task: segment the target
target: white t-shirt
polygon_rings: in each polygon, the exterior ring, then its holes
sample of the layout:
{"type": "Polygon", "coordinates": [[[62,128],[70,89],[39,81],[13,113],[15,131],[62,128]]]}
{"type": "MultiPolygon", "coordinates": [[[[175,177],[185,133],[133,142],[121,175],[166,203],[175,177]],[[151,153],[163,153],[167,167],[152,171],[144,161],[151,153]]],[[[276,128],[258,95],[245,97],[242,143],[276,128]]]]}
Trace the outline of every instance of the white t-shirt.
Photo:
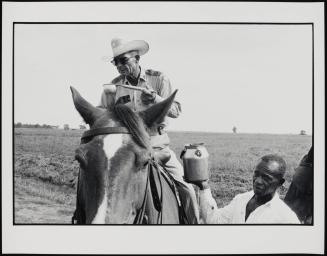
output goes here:
{"type": "Polygon", "coordinates": [[[246,206],[247,204],[254,194],[253,190],[251,191],[240,194],[234,197],[232,201],[225,207],[218,209],[216,202],[212,196],[210,188],[204,190],[200,190],[200,202],[199,200],[200,208],[200,217],[205,224],[300,224],[300,222],[296,215],[279,197],[278,193],[276,192],[273,198],[265,204],[257,207],[253,212],[252,211],[245,222],[246,206]]]}

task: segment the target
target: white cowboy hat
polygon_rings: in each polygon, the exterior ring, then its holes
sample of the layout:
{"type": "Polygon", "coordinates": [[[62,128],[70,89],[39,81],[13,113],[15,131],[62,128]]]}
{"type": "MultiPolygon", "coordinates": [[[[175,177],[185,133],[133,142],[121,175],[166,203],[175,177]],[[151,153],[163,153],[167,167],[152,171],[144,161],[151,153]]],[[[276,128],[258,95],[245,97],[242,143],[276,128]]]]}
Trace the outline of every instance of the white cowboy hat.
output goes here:
{"type": "Polygon", "coordinates": [[[148,52],[149,48],[149,44],[146,41],[142,40],[138,40],[128,41],[118,38],[114,38],[111,42],[112,52],[113,50],[113,55],[112,57],[114,58],[124,53],[131,51],[138,51],[139,56],[140,55],[143,55],[148,52]]]}

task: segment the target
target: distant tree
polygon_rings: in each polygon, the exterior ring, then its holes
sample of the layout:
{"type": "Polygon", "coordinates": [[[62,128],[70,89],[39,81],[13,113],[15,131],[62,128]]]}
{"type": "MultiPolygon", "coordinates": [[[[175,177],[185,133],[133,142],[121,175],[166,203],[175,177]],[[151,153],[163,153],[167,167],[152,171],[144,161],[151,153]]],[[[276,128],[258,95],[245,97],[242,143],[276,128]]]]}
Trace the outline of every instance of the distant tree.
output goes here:
{"type": "Polygon", "coordinates": [[[237,128],[234,126],[232,129],[233,133],[237,133],[237,128]]]}
{"type": "Polygon", "coordinates": [[[85,125],[81,125],[79,126],[81,130],[87,129],[86,128],[86,126],[85,125]]]}
{"type": "Polygon", "coordinates": [[[306,135],[306,131],[305,130],[301,130],[300,133],[300,135],[306,135]]]}
{"type": "Polygon", "coordinates": [[[43,123],[42,128],[46,128],[47,129],[51,128],[51,126],[46,124],[44,124],[43,123]]]}
{"type": "Polygon", "coordinates": [[[14,127],[19,128],[43,128],[47,129],[54,128],[58,128],[58,126],[53,126],[45,124],[42,125],[38,124],[26,124],[19,122],[15,124],[14,123],[14,127]]]}
{"type": "Polygon", "coordinates": [[[64,124],[64,130],[69,130],[69,125],[68,124],[64,124]]]}

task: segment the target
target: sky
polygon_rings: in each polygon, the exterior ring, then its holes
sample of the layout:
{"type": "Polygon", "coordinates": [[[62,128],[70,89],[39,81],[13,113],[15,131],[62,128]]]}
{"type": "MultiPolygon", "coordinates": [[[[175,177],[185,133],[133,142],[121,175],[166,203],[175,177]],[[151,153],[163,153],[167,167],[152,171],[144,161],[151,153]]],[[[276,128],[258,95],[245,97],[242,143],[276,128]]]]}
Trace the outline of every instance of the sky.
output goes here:
{"type": "Polygon", "coordinates": [[[231,132],[235,125],[240,133],[256,133],[297,134],[304,129],[308,134],[312,134],[312,33],[310,25],[276,25],[170,24],[52,24],[15,24],[15,32],[14,59],[15,63],[14,102],[14,122],[60,125],[67,124],[72,128],[77,128],[83,121],[74,107],[69,87],[74,86],[84,98],[94,105],[98,105],[104,84],[109,82],[119,74],[109,60],[112,53],[110,40],[117,37],[129,40],[139,39],[148,41],[150,47],[149,53],[141,57],[140,63],[142,67],[161,71],[168,76],[174,89],[178,89],[177,100],[182,104],[182,112],[179,118],[170,120],[169,130],[180,131],[231,132]]]}

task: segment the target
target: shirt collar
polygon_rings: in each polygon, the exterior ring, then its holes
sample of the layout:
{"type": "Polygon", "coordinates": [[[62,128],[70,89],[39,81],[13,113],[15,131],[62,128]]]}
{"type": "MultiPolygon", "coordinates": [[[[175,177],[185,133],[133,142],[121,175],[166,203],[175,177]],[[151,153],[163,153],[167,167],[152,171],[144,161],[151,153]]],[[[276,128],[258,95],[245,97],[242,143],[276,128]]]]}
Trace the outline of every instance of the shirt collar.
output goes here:
{"type": "Polygon", "coordinates": [[[140,75],[140,79],[143,79],[141,80],[146,81],[146,77],[145,70],[141,67],[140,66],[141,71],[140,75]]]}
{"type": "Polygon", "coordinates": [[[280,198],[278,192],[276,191],[272,199],[264,204],[264,205],[268,207],[272,205],[273,204],[274,204],[280,200],[280,198]]]}
{"type": "MultiPolygon", "coordinates": [[[[145,71],[140,65],[140,80],[146,81],[146,76],[145,71]]],[[[122,78],[124,85],[127,81],[127,80],[126,76],[124,76],[123,79],[122,78]]]]}
{"type": "MultiPolygon", "coordinates": [[[[276,191],[272,199],[265,203],[266,204],[264,204],[260,206],[265,206],[269,207],[272,204],[274,204],[280,200],[280,197],[277,191],[276,191]]],[[[249,194],[252,197],[250,197],[251,199],[254,195],[254,191],[252,189],[249,194]]]]}

